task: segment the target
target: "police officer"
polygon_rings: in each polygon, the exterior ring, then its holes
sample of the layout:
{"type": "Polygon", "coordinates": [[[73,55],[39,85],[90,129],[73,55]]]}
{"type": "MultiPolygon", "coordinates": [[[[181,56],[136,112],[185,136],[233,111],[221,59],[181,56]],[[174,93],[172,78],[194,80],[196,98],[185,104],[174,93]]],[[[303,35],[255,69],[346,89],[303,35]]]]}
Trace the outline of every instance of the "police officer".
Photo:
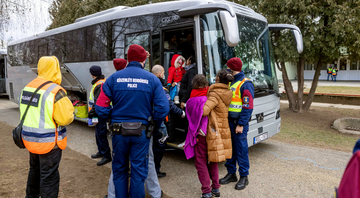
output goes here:
{"type": "Polygon", "coordinates": [[[61,160],[62,150],[66,148],[67,142],[67,132],[65,126],[71,123],[74,118],[74,108],[70,100],[66,95],[66,91],[60,86],[62,79],[59,62],[55,56],[47,56],[40,58],[38,64],[38,77],[29,83],[22,91],[20,105],[20,113],[22,118],[30,99],[36,89],[42,86],[37,93],[30,104],[29,110],[26,115],[23,125],[22,135],[23,143],[30,153],[30,167],[28,177],[26,192],[26,197],[46,197],[53,198],[58,197],[60,178],[58,168],[61,160]]]}
{"type": "Polygon", "coordinates": [[[336,66],[332,69],[332,76],[335,83],[336,81],[338,70],[336,66]]]}
{"type": "MultiPolygon", "coordinates": [[[[168,135],[166,126],[164,122],[162,122],[160,129],[159,127],[159,132],[154,134],[153,145],[153,149],[155,166],[158,178],[165,177],[166,173],[160,171],[161,164],[160,164],[166,149],[167,143],[166,145],[168,135]]],[[[184,119],[185,116],[185,111],[175,105],[174,101],[172,101],[169,92],[165,87],[163,87],[165,93],[169,101],[170,113],[177,115],[184,119]]],[[[152,69],[152,73],[159,78],[163,86],[167,85],[166,84],[165,78],[164,69],[161,65],[155,65],[152,69]]]]}
{"type": "Polygon", "coordinates": [[[333,80],[332,74],[332,70],[333,70],[332,66],[329,66],[328,71],[327,81],[329,81],[329,77],[331,76],[331,80],[333,80]]]}
{"type": "Polygon", "coordinates": [[[149,125],[149,117],[153,117],[156,127],[161,125],[161,123],[169,112],[169,104],[166,96],[163,91],[162,85],[157,77],[143,69],[145,65],[147,54],[143,47],[136,45],[131,45],[128,50],[127,57],[129,62],[126,68],[113,74],[107,79],[102,88],[104,99],[100,96],[96,105],[96,111],[100,117],[107,118],[109,113],[111,113],[111,122],[114,128],[120,128],[120,131],[115,134],[112,139],[113,147],[113,161],[112,166],[116,197],[120,198],[127,197],[137,198],[138,197],[145,197],[144,182],[148,174],[149,137],[147,139],[147,133],[144,127],[149,125]],[[131,163],[131,169],[130,192],[128,188],[129,159],[131,163]],[[112,108],[109,104],[112,103],[112,108]]]}
{"type": "Polygon", "coordinates": [[[249,128],[249,121],[251,117],[253,109],[254,87],[251,81],[247,79],[242,71],[242,62],[240,58],[235,57],[228,60],[227,65],[228,66],[227,70],[234,76],[234,80],[230,87],[233,92],[233,97],[229,109],[229,124],[231,132],[231,136],[233,148],[232,158],[228,160],[225,165],[227,168],[228,173],[225,177],[219,180],[219,184],[227,184],[230,182],[237,182],[234,189],[240,190],[244,189],[249,182],[248,180],[249,170],[249,161],[248,152],[247,135],[249,128]],[[236,161],[239,166],[240,179],[237,181],[236,170],[236,161]]]}
{"type": "MultiPolygon", "coordinates": [[[[152,198],[159,198],[163,197],[163,193],[160,186],[156,172],[155,167],[154,158],[153,147],[151,139],[150,138],[149,151],[149,156],[148,171],[148,175],[145,181],[145,187],[147,191],[152,198]]],[[[108,192],[107,198],[115,198],[115,188],[113,180],[113,173],[112,171],[109,179],[108,192]]],[[[126,68],[127,62],[125,59],[120,58],[118,59],[114,59],[113,62],[116,71],[119,71],[126,68]]],[[[155,67],[154,65],[153,70],[155,67]]]]}
{"type": "Polygon", "coordinates": [[[96,65],[90,67],[90,73],[93,79],[91,83],[92,84],[92,88],[90,92],[89,101],[88,111],[89,111],[88,115],[89,119],[96,118],[98,118],[98,121],[98,122],[95,127],[95,131],[96,143],[98,147],[98,152],[95,154],[91,155],[91,158],[95,159],[96,158],[103,158],[96,164],[99,166],[105,165],[107,163],[112,161],[110,149],[107,137],[107,128],[106,124],[107,120],[105,119],[100,118],[99,119],[97,113],[96,115],[95,106],[96,102],[100,94],[102,84],[105,82],[105,78],[102,74],[101,67],[96,65]]]}

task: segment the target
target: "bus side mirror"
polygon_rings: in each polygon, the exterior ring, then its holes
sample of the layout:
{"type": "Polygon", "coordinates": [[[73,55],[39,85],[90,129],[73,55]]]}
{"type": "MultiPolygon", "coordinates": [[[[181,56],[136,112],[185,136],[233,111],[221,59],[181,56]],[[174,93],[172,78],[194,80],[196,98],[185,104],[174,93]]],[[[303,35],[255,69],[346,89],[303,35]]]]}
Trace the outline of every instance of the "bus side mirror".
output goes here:
{"type": "Polygon", "coordinates": [[[303,38],[300,30],[297,26],[293,25],[285,24],[269,24],[269,30],[272,31],[287,29],[290,29],[293,34],[294,38],[295,39],[298,53],[301,54],[303,51],[303,38]]]}
{"type": "Polygon", "coordinates": [[[220,19],[224,34],[226,42],[229,47],[233,47],[237,46],[240,41],[239,34],[238,24],[236,15],[232,16],[230,12],[228,11],[218,11],[218,14],[220,19]]]}

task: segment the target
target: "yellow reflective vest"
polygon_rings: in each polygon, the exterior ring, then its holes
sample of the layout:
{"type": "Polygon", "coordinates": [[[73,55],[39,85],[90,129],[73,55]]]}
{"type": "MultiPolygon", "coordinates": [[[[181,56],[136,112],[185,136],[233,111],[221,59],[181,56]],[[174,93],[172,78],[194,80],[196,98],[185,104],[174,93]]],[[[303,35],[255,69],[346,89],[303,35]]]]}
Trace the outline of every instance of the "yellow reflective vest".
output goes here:
{"type": "Polygon", "coordinates": [[[337,71],[339,71],[337,69],[333,69],[332,71],[332,75],[335,75],[333,76],[337,75],[337,71]]]}
{"type": "Polygon", "coordinates": [[[232,100],[229,107],[229,118],[236,119],[240,118],[240,114],[242,110],[242,104],[243,106],[241,94],[240,90],[242,85],[247,81],[251,81],[250,79],[246,78],[245,78],[241,81],[239,81],[230,86],[230,88],[233,92],[232,100]]]}
{"type": "Polygon", "coordinates": [[[328,68],[328,73],[331,74],[333,70],[332,68],[328,68]]]}
{"type": "Polygon", "coordinates": [[[99,80],[95,83],[94,83],[90,92],[89,101],[88,109],[89,113],[90,111],[93,107],[95,105],[94,102],[95,102],[94,99],[94,90],[96,86],[101,84],[105,83],[106,79],[101,79],[99,80]]]}
{"type": "MultiPolygon", "coordinates": [[[[51,83],[46,85],[39,90],[31,102],[31,105],[28,111],[25,119],[23,124],[22,137],[25,146],[31,153],[38,154],[45,154],[49,152],[57,145],[61,149],[66,149],[67,139],[66,128],[64,127],[60,128],[54,121],[54,111],[55,97],[58,91],[62,90],[66,93],[64,89],[55,83],[51,83]]],[[[43,79],[37,78],[30,82],[22,91],[20,101],[20,118],[22,117],[26,109],[30,99],[35,90],[42,84],[47,81],[43,79]]]]}

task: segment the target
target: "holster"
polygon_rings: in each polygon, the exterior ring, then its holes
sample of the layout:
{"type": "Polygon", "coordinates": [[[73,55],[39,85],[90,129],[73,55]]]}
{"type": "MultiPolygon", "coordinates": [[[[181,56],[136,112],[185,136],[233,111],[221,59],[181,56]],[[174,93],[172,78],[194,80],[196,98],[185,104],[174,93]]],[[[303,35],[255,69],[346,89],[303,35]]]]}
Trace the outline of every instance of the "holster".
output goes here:
{"type": "Polygon", "coordinates": [[[141,136],[143,130],[146,130],[146,125],[144,125],[140,122],[124,122],[120,123],[113,123],[112,128],[112,130],[115,134],[125,136],[141,136]]]}

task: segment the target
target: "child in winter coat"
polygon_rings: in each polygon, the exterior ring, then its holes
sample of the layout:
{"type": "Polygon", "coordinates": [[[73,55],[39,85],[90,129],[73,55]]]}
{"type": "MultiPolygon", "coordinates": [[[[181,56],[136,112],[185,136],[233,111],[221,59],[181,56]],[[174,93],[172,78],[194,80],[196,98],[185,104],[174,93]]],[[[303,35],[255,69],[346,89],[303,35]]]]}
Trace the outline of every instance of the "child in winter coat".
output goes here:
{"type": "Polygon", "coordinates": [[[217,74],[215,81],[217,82],[210,86],[207,95],[207,100],[203,108],[203,116],[207,116],[209,121],[207,129],[206,137],[198,137],[199,140],[195,147],[196,152],[195,163],[197,164],[197,168],[200,181],[202,185],[203,197],[220,197],[220,192],[219,190],[220,186],[219,182],[218,163],[231,158],[232,156],[231,132],[228,123],[228,111],[232,98],[232,92],[229,88],[229,83],[233,81],[233,77],[224,70],[220,70],[217,74]],[[212,180],[212,184],[210,187],[210,178],[212,180]]]}
{"type": "Polygon", "coordinates": [[[182,78],[185,73],[185,68],[184,70],[185,65],[185,61],[186,61],[184,57],[178,54],[174,54],[171,61],[171,65],[168,70],[168,78],[167,82],[169,86],[170,84],[172,87],[177,86],[176,95],[174,99],[175,104],[180,104],[178,95],[180,87],[180,82],[182,78]]]}

